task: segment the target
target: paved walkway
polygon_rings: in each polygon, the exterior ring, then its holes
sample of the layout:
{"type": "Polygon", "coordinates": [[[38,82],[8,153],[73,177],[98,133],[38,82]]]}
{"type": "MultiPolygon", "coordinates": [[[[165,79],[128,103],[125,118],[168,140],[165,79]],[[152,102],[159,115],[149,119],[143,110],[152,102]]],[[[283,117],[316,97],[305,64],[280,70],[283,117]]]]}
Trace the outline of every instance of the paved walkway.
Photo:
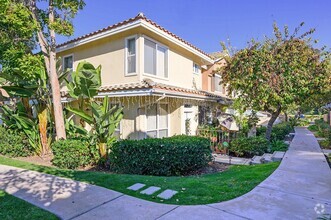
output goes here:
{"type": "Polygon", "coordinates": [[[314,208],[320,211],[324,208],[325,213],[331,213],[331,171],[315,138],[306,128],[297,128],[295,137],[279,168],[268,178],[249,193],[230,201],[206,205],[190,206],[182,206],[159,204],[128,196],[108,189],[54,176],[12,167],[0,165],[0,188],[7,192],[56,214],[63,219],[153,219],[271,219],[316,219],[317,215],[314,208]]]}

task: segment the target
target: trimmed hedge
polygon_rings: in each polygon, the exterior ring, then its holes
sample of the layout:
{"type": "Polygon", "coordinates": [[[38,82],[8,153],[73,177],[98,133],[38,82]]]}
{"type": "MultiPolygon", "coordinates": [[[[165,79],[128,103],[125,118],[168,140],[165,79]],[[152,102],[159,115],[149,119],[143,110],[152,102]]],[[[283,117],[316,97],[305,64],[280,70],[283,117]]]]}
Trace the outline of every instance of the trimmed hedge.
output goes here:
{"type": "Polygon", "coordinates": [[[57,141],[52,144],[52,149],[54,156],[53,161],[52,159],[52,164],[60,168],[73,169],[86,166],[92,163],[93,161],[93,157],[90,150],[88,143],[85,141],[78,140],[72,139],[69,139],[65,140],[61,140],[57,141]]]}
{"type": "Polygon", "coordinates": [[[256,137],[244,137],[233,140],[230,144],[230,151],[237,155],[238,156],[246,156],[250,157],[256,155],[261,155],[269,150],[269,143],[264,137],[258,136],[256,137]]]}
{"type": "Polygon", "coordinates": [[[156,139],[132,140],[123,140],[116,143],[113,147],[109,156],[111,169],[116,172],[132,174],[165,176],[176,175],[181,175],[196,170],[205,166],[212,160],[212,158],[209,139],[198,137],[181,135],[168,138],[156,139]]]}
{"type": "Polygon", "coordinates": [[[31,155],[33,151],[24,133],[20,132],[16,132],[12,130],[5,128],[2,126],[0,126],[0,154],[11,157],[25,157],[31,155]]]}

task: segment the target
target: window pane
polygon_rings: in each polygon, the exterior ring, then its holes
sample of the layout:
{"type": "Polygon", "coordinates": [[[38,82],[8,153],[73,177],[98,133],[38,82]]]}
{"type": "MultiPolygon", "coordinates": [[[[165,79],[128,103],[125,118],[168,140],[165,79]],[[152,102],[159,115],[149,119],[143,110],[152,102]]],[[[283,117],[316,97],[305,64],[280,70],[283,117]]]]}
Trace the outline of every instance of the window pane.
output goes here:
{"type": "Polygon", "coordinates": [[[144,42],[144,72],[147,73],[151,74],[156,75],[156,44],[153,42],[149,40],[145,39],[144,42]]]}
{"type": "Polygon", "coordinates": [[[222,92],[222,85],[220,84],[221,80],[221,78],[220,77],[216,77],[215,75],[215,90],[221,92],[222,92]]]}
{"type": "Polygon", "coordinates": [[[157,106],[155,105],[151,105],[153,106],[148,106],[146,111],[147,123],[147,130],[152,130],[157,129],[157,106]]]}
{"type": "Polygon", "coordinates": [[[160,104],[159,109],[159,127],[157,128],[168,128],[168,119],[167,104],[160,104]]]}
{"type": "Polygon", "coordinates": [[[135,73],[136,71],[136,57],[135,55],[133,56],[129,56],[127,59],[127,72],[130,73],[135,73]]]}
{"type": "Polygon", "coordinates": [[[128,48],[128,55],[134,55],[136,54],[135,49],[136,51],[135,46],[135,38],[131,39],[129,39],[127,44],[128,48]]]}
{"type": "Polygon", "coordinates": [[[72,56],[68,56],[70,57],[65,57],[64,60],[64,70],[71,69],[73,68],[73,61],[72,56]]]}
{"type": "Polygon", "coordinates": [[[148,131],[147,134],[147,138],[157,138],[157,131],[148,131]]]}
{"type": "Polygon", "coordinates": [[[159,138],[168,137],[168,130],[166,129],[162,130],[159,130],[159,138]]]}
{"type": "Polygon", "coordinates": [[[158,45],[157,56],[157,63],[158,67],[157,68],[157,75],[161,77],[167,77],[167,62],[166,49],[159,46],[158,45]]]}

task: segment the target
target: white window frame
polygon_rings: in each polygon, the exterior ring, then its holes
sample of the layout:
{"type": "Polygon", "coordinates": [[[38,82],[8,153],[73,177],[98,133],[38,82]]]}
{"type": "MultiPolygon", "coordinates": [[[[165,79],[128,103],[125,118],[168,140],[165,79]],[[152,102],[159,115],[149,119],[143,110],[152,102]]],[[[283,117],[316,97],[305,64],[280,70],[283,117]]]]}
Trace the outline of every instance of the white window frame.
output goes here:
{"type": "Polygon", "coordinates": [[[197,75],[201,74],[201,66],[194,62],[193,63],[193,73],[197,75]],[[198,68],[198,72],[195,71],[195,66],[199,67],[198,68]]]}
{"type": "Polygon", "coordinates": [[[133,36],[126,37],[125,40],[125,63],[124,61],[125,65],[125,76],[130,76],[137,75],[138,65],[138,58],[137,60],[138,54],[138,43],[137,39],[138,39],[137,35],[131,35],[133,36]],[[135,68],[136,71],[132,73],[128,73],[128,58],[127,60],[128,56],[128,40],[132,40],[130,39],[135,39],[135,59],[136,57],[135,62],[136,60],[135,65],[136,65],[135,68]]]}
{"type": "MultiPolygon", "coordinates": [[[[166,49],[166,56],[167,62],[166,66],[167,70],[167,77],[162,77],[155,75],[147,73],[145,73],[145,67],[143,63],[143,75],[144,75],[155,78],[169,80],[169,47],[168,47],[163,44],[162,44],[155,40],[147,36],[143,35],[143,57],[145,57],[145,50],[144,52],[145,44],[145,39],[151,41],[156,44],[156,60],[155,58],[156,72],[157,70],[157,65],[158,67],[157,58],[157,50],[158,46],[163,48],[166,49]]],[[[144,64],[144,59],[143,62],[144,64]]],[[[157,75],[157,72],[156,73],[157,75]]]]}
{"type": "Polygon", "coordinates": [[[152,131],[156,131],[157,135],[156,139],[157,138],[161,138],[159,136],[159,130],[165,130],[165,128],[159,128],[159,106],[162,104],[166,104],[167,106],[167,137],[170,137],[170,106],[168,102],[162,102],[158,103],[154,103],[150,105],[156,105],[157,107],[157,114],[156,116],[157,120],[156,129],[148,130],[147,127],[147,108],[150,106],[146,106],[145,109],[145,138],[150,138],[147,136],[147,132],[152,131]]]}

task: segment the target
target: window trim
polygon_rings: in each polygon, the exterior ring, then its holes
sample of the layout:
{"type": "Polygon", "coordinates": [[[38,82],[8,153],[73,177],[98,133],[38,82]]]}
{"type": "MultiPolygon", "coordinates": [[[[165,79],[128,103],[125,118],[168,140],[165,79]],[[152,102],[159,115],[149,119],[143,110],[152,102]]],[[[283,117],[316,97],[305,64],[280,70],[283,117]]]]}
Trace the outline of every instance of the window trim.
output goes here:
{"type": "Polygon", "coordinates": [[[167,106],[167,137],[170,137],[170,104],[167,102],[160,102],[156,103],[152,103],[151,105],[157,105],[157,116],[156,114],[157,122],[157,128],[153,130],[148,130],[147,127],[147,108],[148,106],[145,107],[145,139],[148,138],[147,133],[149,131],[156,131],[157,133],[157,137],[155,138],[160,138],[159,135],[159,130],[166,130],[163,128],[159,128],[159,106],[162,104],[166,104],[167,106]]]}
{"type": "Polygon", "coordinates": [[[168,80],[169,80],[169,47],[145,35],[143,35],[143,69],[143,75],[159,79],[168,80]],[[145,65],[144,63],[145,53],[144,49],[145,45],[145,39],[151,41],[156,44],[156,57],[155,61],[156,67],[156,72],[157,70],[157,64],[158,66],[157,59],[157,50],[158,46],[159,46],[166,49],[166,53],[167,65],[166,64],[167,72],[167,77],[162,77],[148,73],[145,73],[145,65]]]}
{"type": "Polygon", "coordinates": [[[64,73],[65,69],[64,71],[64,66],[65,58],[70,57],[72,57],[72,72],[74,68],[74,54],[72,53],[67,55],[66,55],[62,57],[62,70],[64,73]]]}
{"type": "Polygon", "coordinates": [[[193,74],[198,75],[202,74],[201,73],[201,66],[194,62],[193,63],[193,74]],[[199,66],[198,67],[198,70],[200,70],[200,72],[198,71],[199,72],[195,72],[195,65],[199,66]]]}
{"type": "Polygon", "coordinates": [[[125,38],[125,54],[124,59],[125,59],[124,63],[125,67],[125,76],[133,76],[138,74],[138,58],[137,60],[138,54],[138,46],[137,39],[138,39],[137,35],[132,35],[125,38]],[[135,66],[135,72],[131,73],[128,73],[128,60],[127,62],[128,54],[128,41],[132,39],[135,39],[135,66]]]}

